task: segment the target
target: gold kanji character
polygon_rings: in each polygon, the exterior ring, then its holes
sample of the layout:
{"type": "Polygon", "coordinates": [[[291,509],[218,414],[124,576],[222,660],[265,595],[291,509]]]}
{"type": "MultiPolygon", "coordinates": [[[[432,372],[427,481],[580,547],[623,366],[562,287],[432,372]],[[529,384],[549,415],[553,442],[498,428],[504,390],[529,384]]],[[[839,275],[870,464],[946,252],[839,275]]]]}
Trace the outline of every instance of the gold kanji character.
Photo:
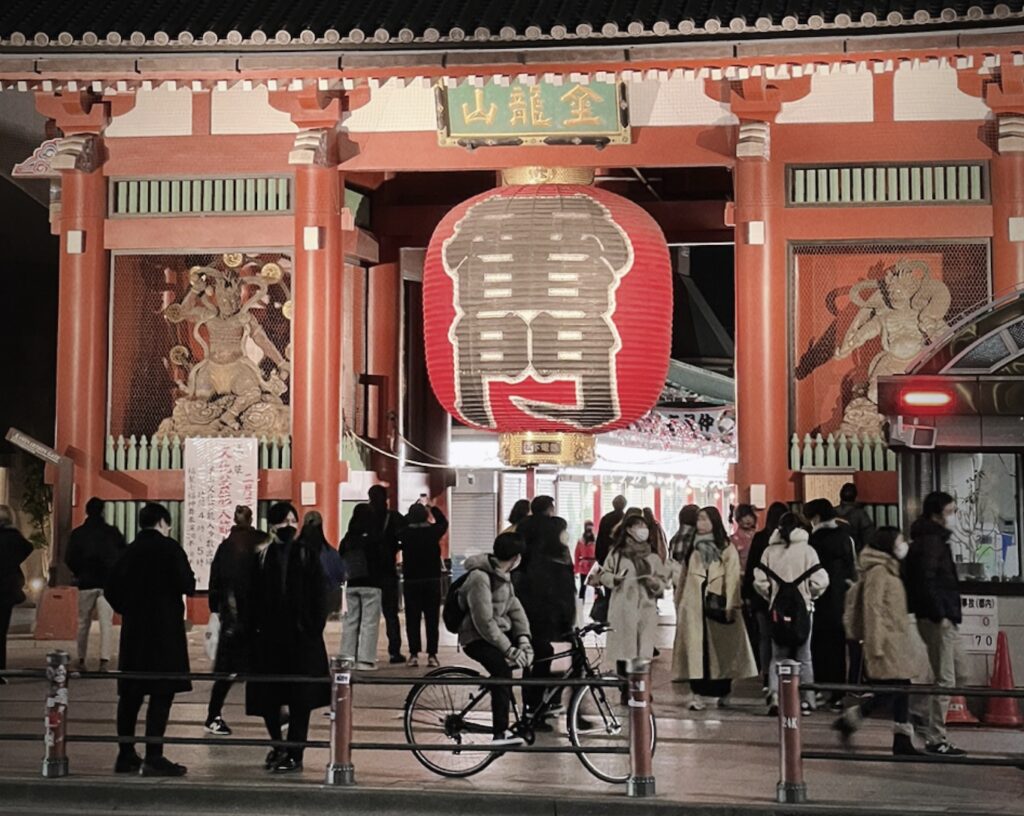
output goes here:
{"type": "Polygon", "coordinates": [[[540,85],[534,85],[530,87],[530,117],[532,126],[544,127],[548,127],[552,124],[551,119],[544,115],[542,89],[540,85]]]}
{"type": "Polygon", "coordinates": [[[561,96],[561,101],[570,103],[571,117],[562,121],[565,126],[598,125],[602,123],[601,117],[594,114],[593,107],[594,102],[602,102],[604,98],[591,88],[575,84],[571,89],[561,96]]]}
{"type": "Polygon", "coordinates": [[[510,126],[523,125],[527,125],[527,106],[525,93],[523,87],[517,86],[511,89],[508,106],[510,113],[510,126]]]}
{"type": "Polygon", "coordinates": [[[492,102],[486,110],[484,107],[484,91],[481,87],[474,90],[474,96],[475,108],[471,109],[469,103],[463,103],[461,107],[464,124],[468,124],[480,122],[490,126],[493,122],[497,112],[497,105],[492,102]]]}

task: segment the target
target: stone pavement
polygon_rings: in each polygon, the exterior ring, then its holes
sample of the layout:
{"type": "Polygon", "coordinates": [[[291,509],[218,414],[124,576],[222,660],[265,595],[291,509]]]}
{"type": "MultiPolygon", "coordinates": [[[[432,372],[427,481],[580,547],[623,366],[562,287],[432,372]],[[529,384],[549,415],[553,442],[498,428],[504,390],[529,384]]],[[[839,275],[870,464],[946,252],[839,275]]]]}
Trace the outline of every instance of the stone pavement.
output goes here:
{"type": "MultiPolygon", "coordinates": [[[[335,795],[346,797],[346,809],[357,809],[352,792],[322,788],[326,750],[310,749],[302,776],[274,777],[262,771],[263,748],[204,746],[170,746],[168,756],[189,766],[189,776],[180,780],[113,779],[114,745],[70,744],[71,779],[57,782],[38,779],[42,746],[40,741],[0,742],[0,812],[59,812],[61,800],[77,801],[76,812],[109,811],[104,796],[126,803],[133,800],[131,791],[162,791],[160,796],[146,798],[148,812],[218,812],[218,807],[265,812],[319,809],[335,795]]],[[[659,629],[664,654],[656,662],[653,686],[660,739],[654,763],[659,796],[652,802],[711,807],[708,812],[784,812],[772,803],[778,774],[777,722],[765,715],[759,689],[749,681],[739,685],[733,709],[696,712],[686,710],[685,687],[670,683],[670,625],[659,629]]],[[[507,754],[477,776],[464,780],[441,779],[403,752],[358,751],[354,757],[358,790],[368,797],[358,800],[367,812],[423,812],[424,796],[411,795],[415,791],[430,793],[431,811],[452,794],[465,797],[474,813],[493,808],[497,813],[566,810],[566,802],[589,803],[587,813],[601,812],[606,804],[661,808],[625,798],[623,788],[598,782],[571,756],[507,754]]],[[[832,812],[889,812],[1024,813],[1024,772],[1015,768],[808,761],[805,770],[811,804],[832,812]]],[[[403,742],[401,714],[406,688],[355,686],[355,740],[403,742]]],[[[70,734],[113,734],[115,684],[103,680],[73,680],[70,687],[70,734]]],[[[44,683],[18,679],[0,690],[0,731],[41,736],[44,683]]],[[[195,691],[176,697],[168,735],[207,737],[202,728],[209,684],[197,683],[195,691]]],[[[955,732],[955,739],[974,754],[1024,754],[1024,733],[972,728],[955,732]]],[[[14,635],[9,648],[9,668],[40,668],[49,649],[75,650],[71,643],[33,641],[26,635],[14,635]]],[[[224,713],[236,737],[264,738],[262,723],[244,716],[242,688],[235,688],[224,713]]],[[[804,718],[804,748],[833,750],[837,745],[827,712],[804,718]]],[[[884,752],[891,738],[888,724],[881,720],[872,722],[858,735],[856,750],[884,752]]],[[[202,630],[197,628],[189,636],[194,671],[207,671],[210,665],[202,651],[202,630]]],[[[442,664],[472,665],[443,634],[442,664]]],[[[310,739],[328,740],[327,718],[314,713],[310,739]]],[[[427,669],[382,668],[379,675],[414,676],[427,669]]],[[[568,744],[558,732],[541,736],[541,744],[568,744]]],[[[327,635],[329,648],[339,643],[338,623],[330,624],[327,635]]],[[[466,808],[451,804],[438,811],[452,814],[466,808]]]]}

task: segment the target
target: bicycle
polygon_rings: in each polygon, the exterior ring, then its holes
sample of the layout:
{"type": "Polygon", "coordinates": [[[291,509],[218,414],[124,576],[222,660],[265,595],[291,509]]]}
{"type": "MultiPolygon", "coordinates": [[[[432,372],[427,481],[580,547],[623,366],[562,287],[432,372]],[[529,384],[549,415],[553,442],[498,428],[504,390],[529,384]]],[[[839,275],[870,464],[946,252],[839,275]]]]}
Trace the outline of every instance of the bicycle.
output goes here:
{"type": "MultiPolygon", "coordinates": [[[[435,682],[414,685],[407,697],[404,710],[404,724],[407,741],[414,745],[451,745],[451,750],[412,750],[418,761],[433,772],[446,777],[467,777],[483,771],[505,751],[499,749],[489,752],[479,749],[492,738],[492,721],[488,687],[468,684],[445,684],[441,678],[481,678],[481,673],[470,668],[449,666],[437,669],[425,676],[435,682]]],[[[566,731],[581,763],[597,778],[612,784],[628,782],[630,774],[629,753],[587,753],[588,749],[629,747],[630,720],[628,699],[625,690],[606,686],[575,686],[566,713],[566,731]]],[[[546,659],[571,658],[570,669],[551,678],[552,686],[545,688],[541,706],[534,712],[520,711],[513,693],[510,730],[530,746],[536,740],[536,724],[550,715],[564,688],[557,685],[560,679],[608,679],[588,657],[583,640],[587,634],[607,632],[607,623],[591,623],[568,634],[569,648],[546,659]]],[[[656,745],[656,721],[650,711],[652,755],[656,745]]]]}

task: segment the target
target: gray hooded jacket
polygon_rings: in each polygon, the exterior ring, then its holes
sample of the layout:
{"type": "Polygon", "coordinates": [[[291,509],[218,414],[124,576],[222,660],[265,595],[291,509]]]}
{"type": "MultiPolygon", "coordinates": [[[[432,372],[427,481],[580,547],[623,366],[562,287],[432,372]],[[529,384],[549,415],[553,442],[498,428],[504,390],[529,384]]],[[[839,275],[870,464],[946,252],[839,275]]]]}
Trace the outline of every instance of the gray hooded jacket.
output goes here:
{"type": "Polygon", "coordinates": [[[478,640],[485,640],[504,653],[513,645],[513,639],[523,635],[530,636],[529,622],[520,601],[516,598],[509,574],[497,569],[494,556],[482,554],[466,558],[465,567],[469,574],[460,591],[460,606],[467,611],[459,632],[459,642],[463,647],[478,640]]]}

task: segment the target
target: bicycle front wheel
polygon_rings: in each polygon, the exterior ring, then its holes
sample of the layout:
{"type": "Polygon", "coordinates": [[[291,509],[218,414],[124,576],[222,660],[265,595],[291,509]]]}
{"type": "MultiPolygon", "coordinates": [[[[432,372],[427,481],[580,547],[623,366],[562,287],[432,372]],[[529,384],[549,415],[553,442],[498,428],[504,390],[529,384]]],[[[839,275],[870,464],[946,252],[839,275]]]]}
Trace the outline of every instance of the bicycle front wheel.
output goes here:
{"type": "Polygon", "coordinates": [[[498,753],[480,750],[481,746],[492,740],[492,718],[489,693],[485,687],[445,683],[446,678],[466,678],[481,677],[477,671],[457,667],[445,667],[424,676],[429,682],[414,686],[406,699],[404,722],[407,741],[413,745],[434,746],[450,750],[413,750],[414,755],[420,763],[433,772],[446,777],[468,777],[481,771],[497,758],[498,753]]]}
{"type": "MultiPolygon", "coordinates": [[[[623,784],[629,780],[631,767],[629,753],[615,753],[593,752],[591,749],[630,748],[630,714],[628,705],[620,690],[615,687],[579,687],[573,695],[567,715],[567,728],[571,743],[581,751],[577,756],[585,767],[594,775],[603,781],[614,784],[623,784]]],[[[653,754],[656,741],[655,718],[651,710],[651,745],[653,754]]]]}

